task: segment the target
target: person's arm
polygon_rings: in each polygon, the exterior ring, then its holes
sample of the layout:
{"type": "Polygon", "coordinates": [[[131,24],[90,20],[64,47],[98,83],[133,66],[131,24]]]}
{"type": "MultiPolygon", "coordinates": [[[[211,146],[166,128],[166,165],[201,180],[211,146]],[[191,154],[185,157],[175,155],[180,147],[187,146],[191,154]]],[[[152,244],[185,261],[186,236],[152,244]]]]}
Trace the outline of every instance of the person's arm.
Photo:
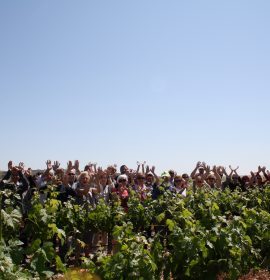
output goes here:
{"type": "Polygon", "coordinates": [[[266,172],[266,168],[264,165],[261,169],[262,172],[265,178],[265,182],[268,181],[268,176],[266,172]]]}
{"type": "Polygon", "coordinates": [[[22,193],[29,189],[30,184],[28,180],[24,174],[23,174],[22,170],[19,170],[18,172],[20,180],[20,181],[22,184],[19,189],[18,192],[21,193],[22,193]]]}
{"type": "Polygon", "coordinates": [[[146,164],[145,160],[142,164],[142,174],[146,175],[145,174],[145,162],[146,164]]]}
{"type": "Polygon", "coordinates": [[[136,174],[138,174],[140,169],[140,163],[141,162],[137,161],[137,165],[136,174]]]}
{"type": "Polygon", "coordinates": [[[152,166],[151,172],[153,173],[155,180],[155,182],[158,186],[160,182],[159,178],[155,172],[155,166],[152,166]]]}
{"type": "Polygon", "coordinates": [[[256,184],[256,177],[254,173],[255,172],[250,171],[251,176],[250,180],[250,184],[251,186],[256,184]]]}
{"type": "Polygon", "coordinates": [[[80,175],[81,171],[80,173],[79,165],[79,161],[77,160],[75,160],[74,164],[74,168],[76,172],[76,175],[80,175]]]}
{"type": "Polygon", "coordinates": [[[208,164],[205,168],[205,171],[203,175],[203,179],[206,181],[207,178],[210,173],[211,170],[209,165],[208,164]]]}
{"type": "Polygon", "coordinates": [[[68,161],[67,165],[66,174],[69,174],[70,172],[73,168],[72,161],[68,161]]]}
{"type": "Polygon", "coordinates": [[[0,189],[2,189],[4,185],[4,181],[9,180],[12,174],[11,169],[12,171],[13,166],[13,162],[11,161],[9,161],[8,164],[8,170],[2,179],[1,178],[0,185],[0,189]]]}
{"type": "Polygon", "coordinates": [[[239,170],[239,166],[236,166],[238,167],[233,170],[235,174],[239,177],[238,173],[237,172],[238,168],[239,170]]]}
{"type": "Polygon", "coordinates": [[[60,163],[58,161],[54,161],[54,164],[52,166],[53,169],[56,173],[56,170],[60,167],[60,163]]]}
{"type": "Polygon", "coordinates": [[[48,174],[51,169],[52,171],[52,167],[51,160],[47,160],[46,164],[47,168],[45,171],[44,173],[43,171],[42,178],[43,178],[48,174]]]}
{"type": "Polygon", "coordinates": [[[190,176],[192,179],[195,179],[195,174],[196,174],[198,169],[201,164],[200,160],[199,163],[198,161],[194,170],[193,170],[190,176]]]}
{"type": "Polygon", "coordinates": [[[233,167],[232,169],[231,165],[229,165],[230,171],[231,169],[229,176],[228,177],[228,181],[232,181],[232,176],[234,172],[233,167]]]}
{"type": "Polygon", "coordinates": [[[220,175],[218,174],[216,166],[215,167],[214,165],[212,170],[216,178],[216,184],[219,189],[221,188],[221,180],[222,182],[220,175]]]}

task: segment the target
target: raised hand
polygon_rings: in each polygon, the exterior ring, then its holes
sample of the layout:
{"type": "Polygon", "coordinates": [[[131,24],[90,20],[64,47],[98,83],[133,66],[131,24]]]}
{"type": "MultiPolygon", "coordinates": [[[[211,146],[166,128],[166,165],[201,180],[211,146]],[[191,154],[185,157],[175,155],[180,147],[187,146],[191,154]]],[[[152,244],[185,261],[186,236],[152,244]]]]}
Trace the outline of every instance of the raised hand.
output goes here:
{"type": "Polygon", "coordinates": [[[79,171],[79,161],[77,160],[75,160],[74,165],[74,169],[77,171],[79,171]]]}
{"type": "Polygon", "coordinates": [[[20,162],[18,168],[23,172],[24,172],[25,166],[23,162],[20,162]]]}
{"type": "Polygon", "coordinates": [[[25,174],[28,176],[31,176],[32,174],[32,169],[31,168],[27,168],[29,169],[25,170],[25,174]]]}
{"type": "Polygon", "coordinates": [[[71,170],[72,170],[73,166],[72,165],[72,161],[68,161],[67,166],[67,172],[71,170]]]}
{"type": "Polygon", "coordinates": [[[51,170],[52,169],[52,165],[51,160],[47,160],[46,164],[47,168],[47,170],[51,170]]]}
{"type": "Polygon", "coordinates": [[[196,166],[198,169],[201,164],[201,162],[199,160],[196,165],[196,166]]]}
{"type": "Polygon", "coordinates": [[[8,170],[12,170],[13,166],[13,162],[11,161],[9,161],[8,164],[8,170]]]}
{"type": "Polygon", "coordinates": [[[55,172],[60,166],[60,163],[58,161],[54,161],[54,164],[52,166],[55,172]]]}

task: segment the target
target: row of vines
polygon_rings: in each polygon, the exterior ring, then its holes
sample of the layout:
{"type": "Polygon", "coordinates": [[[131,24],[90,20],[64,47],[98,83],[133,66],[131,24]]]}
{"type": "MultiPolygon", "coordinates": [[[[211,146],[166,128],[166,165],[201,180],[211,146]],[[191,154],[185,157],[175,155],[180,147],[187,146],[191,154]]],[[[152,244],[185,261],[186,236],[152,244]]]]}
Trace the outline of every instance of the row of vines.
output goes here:
{"type": "Polygon", "coordinates": [[[142,203],[135,193],[131,194],[128,204],[129,208],[126,213],[118,203],[107,205],[102,201],[94,208],[89,205],[77,205],[71,200],[63,204],[57,199],[57,193],[52,192],[50,197],[44,205],[40,204],[38,194],[32,198],[31,207],[27,215],[22,215],[20,201],[20,197],[9,190],[1,191],[0,234],[0,279],[48,279],[59,273],[67,272],[71,260],[75,258],[77,267],[83,268],[103,279],[216,279],[221,273],[225,273],[229,279],[236,279],[251,269],[270,268],[270,185],[263,190],[254,189],[245,193],[241,192],[199,190],[195,193],[189,192],[186,198],[170,192],[166,192],[156,200],[147,200],[142,203]],[[113,245],[113,252],[109,254],[107,246],[98,248],[97,252],[88,256],[81,254],[87,243],[87,235],[98,232],[109,233],[109,239],[113,245]]]}

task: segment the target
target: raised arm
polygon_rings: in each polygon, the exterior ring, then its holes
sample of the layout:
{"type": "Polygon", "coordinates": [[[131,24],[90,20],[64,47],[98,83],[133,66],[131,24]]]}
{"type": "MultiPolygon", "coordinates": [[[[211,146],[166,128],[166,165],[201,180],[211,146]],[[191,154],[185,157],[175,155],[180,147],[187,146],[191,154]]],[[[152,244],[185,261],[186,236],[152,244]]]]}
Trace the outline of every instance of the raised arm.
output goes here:
{"type": "Polygon", "coordinates": [[[197,172],[199,167],[201,164],[201,163],[202,162],[198,161],[195,168],[191,173],[190,177],[193,179],[195,179],[195,176],[197,172]]]}
{"type": "Polygon", "coordinates": [[[216,183],[218,188],[221,188],[221,178],[217,171],[216,165],[215,167],[214,165],[212,170],[216,178],[216,183]]]}

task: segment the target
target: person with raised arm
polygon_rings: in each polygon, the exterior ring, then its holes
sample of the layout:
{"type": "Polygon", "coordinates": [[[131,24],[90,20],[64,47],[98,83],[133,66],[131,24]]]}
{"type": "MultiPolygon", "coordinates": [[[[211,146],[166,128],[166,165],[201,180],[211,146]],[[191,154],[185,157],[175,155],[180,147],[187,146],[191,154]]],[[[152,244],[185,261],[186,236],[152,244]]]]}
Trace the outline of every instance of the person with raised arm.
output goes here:
{"type": "Polygon", "coordinates": [[[252,171],[251,173],[252,177],[251,180],[253,183],[253,185],[261,190],[263,190],[264,189],[267,182],[268,177],[266,173],[266,168],[267,167],[263,166],[264,167],[258,166],[258,170],[255,175],[252,171]]]}
{"type": "Polygon", "coordinates": [[[214,165],[211,171],[209,167],[207,167],[206,171],[207,177],[206,181],[210,188],[213,189],[221,189],[221,178],[217,171],[216,165],[215,167],[214,165]]]}
{"type": "Polygon", "coordinates": [[[137,173],[135,179],[135,183],[132,187],[138,195],[140,200],[143,201],[147,199],[147,198],[151,196],[151,192],[149,188],[148,189],[145,183],[146,183],[145,175],[142,173],[137,173]]]}
{"type": "Polygon", "coordinates": [[[228,188],[232,191],[234,191],[237,189],[244,191],[247,189],[244,189],[243,185],[241,181],[241,179],[237,172],[237,171],[239,168],[239,166],[238,166],[234,169],[233,169],[230,164],[229,167],[231,171],[229,175],[226,172],[225,168],[224,167],[223,171],[226,176],[226,178],[225,182],[222,183],[222,188],[224,191],[227,187],[228,188]]]}
{"type": "Polygon", "coordinates": [[[204,177],[205,180],[208,174],[206,174],[206,170],[207,166],[206,166],[205,162],[202,162],[198,161],[195,168],[191,173],[190,177],[192,178],[190,179],[195,179],[197,175],[198,176],[204,177]]]}
{"type": "MultiPolygon", "coordinates": [[[[8,170],[7,172],[0,182],[0,190],[10,189],[13,193],[14,194],[19,194],[20,198],[17,202],[20,207],[24,216],[27,212],[28,211],[30,206],[29,206],[31,195],[30,188],[30,184],[26,175],[28,174],[26,171],[25,166],[23,162],[20,162],[18,166],[13,166],[13,162],[9,160],[8,165],[8,170]]],[[[5,199],[5,196],[3,196],[3,199],[5,199]]]]}

